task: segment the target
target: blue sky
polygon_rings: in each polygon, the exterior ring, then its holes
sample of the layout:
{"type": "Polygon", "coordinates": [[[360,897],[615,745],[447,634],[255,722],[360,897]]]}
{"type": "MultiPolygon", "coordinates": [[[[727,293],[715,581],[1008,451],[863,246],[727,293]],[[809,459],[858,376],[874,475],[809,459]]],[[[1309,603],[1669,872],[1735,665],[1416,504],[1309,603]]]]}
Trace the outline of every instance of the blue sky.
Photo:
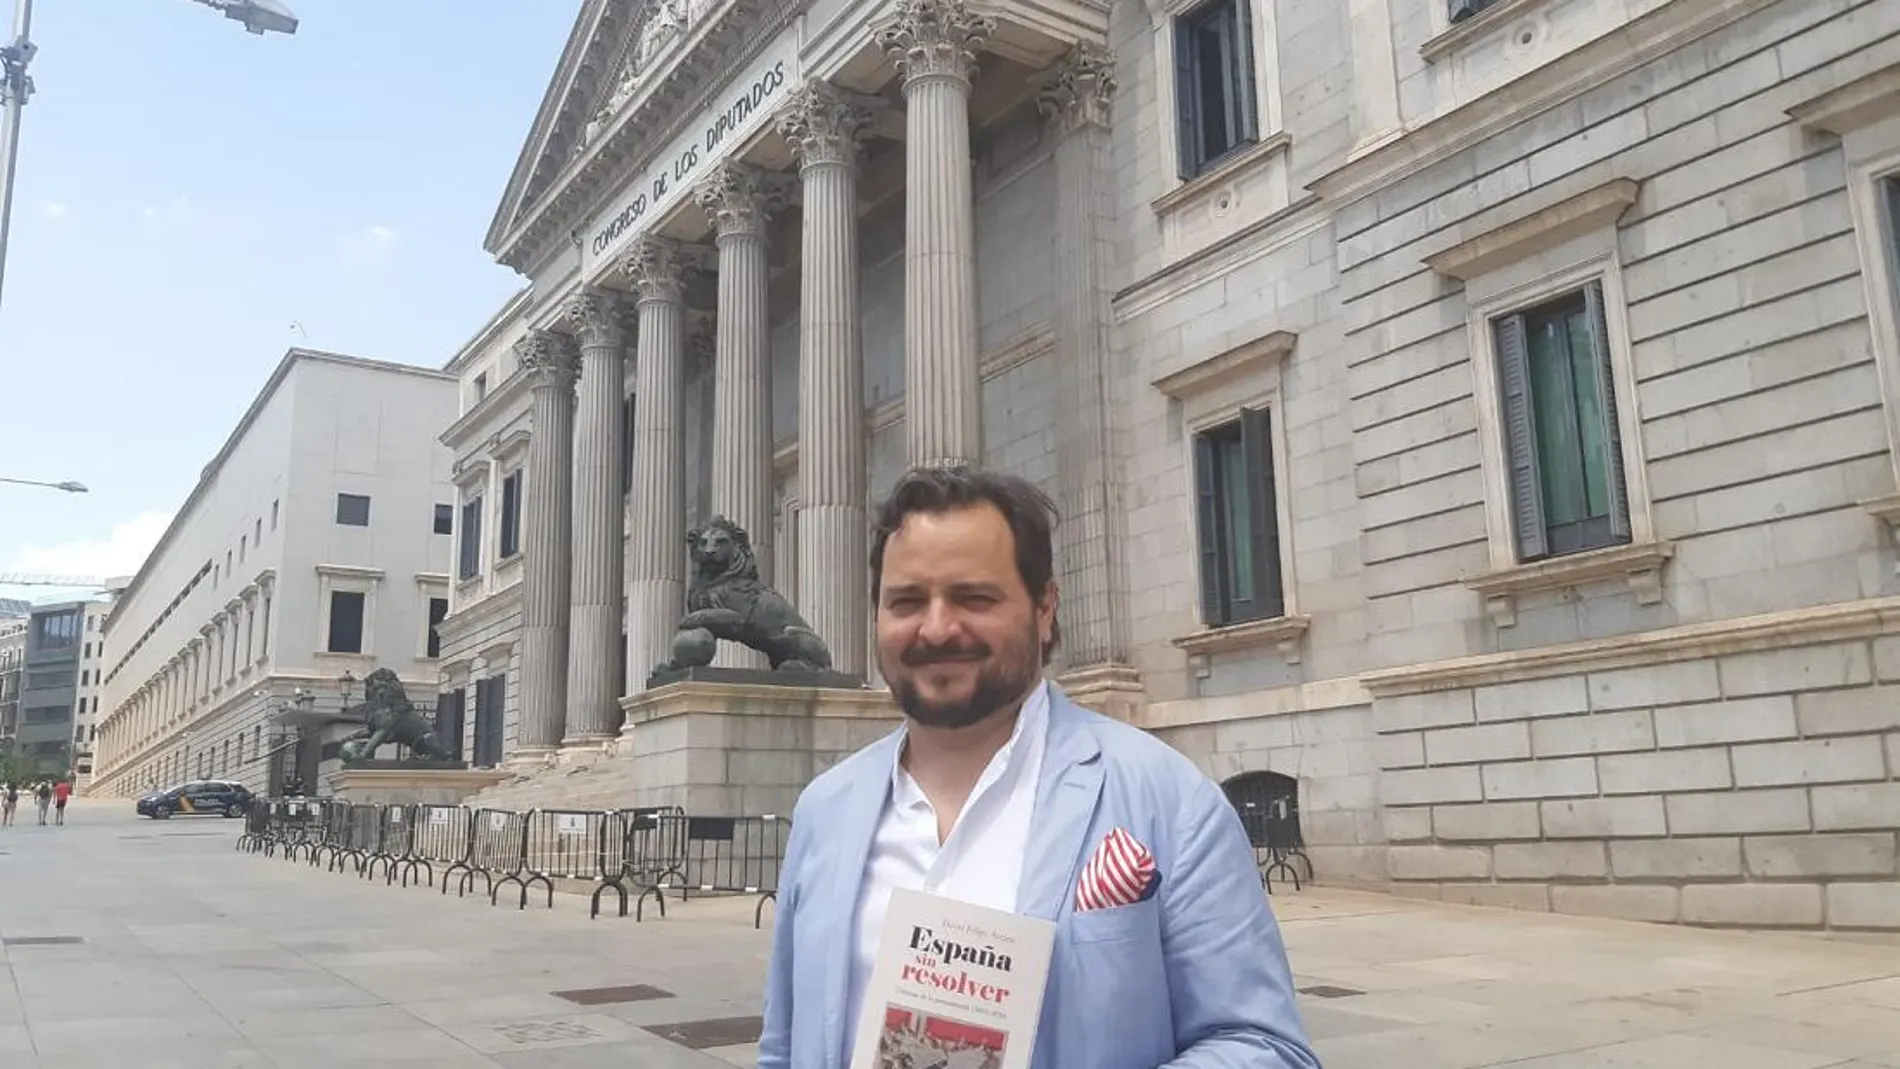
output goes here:
{"type": "MultiPolygon", "coordinates": [[[[302,22],[296,36],[256,36],[192,0],[38,0],[32,36],[41,49],[31,68],[38,90],[26,108],[4,293],[0,293],[0,476],[85,482],[84,496],[0,483],[0,572],[131,573],[288,347],[297,345],[439,367],[523,281],[481,249],[482,239],[581,0],[286,0],[302,22]]],[[[0,587],[0,596],[50,597],[53,589],[0,587]]]]}

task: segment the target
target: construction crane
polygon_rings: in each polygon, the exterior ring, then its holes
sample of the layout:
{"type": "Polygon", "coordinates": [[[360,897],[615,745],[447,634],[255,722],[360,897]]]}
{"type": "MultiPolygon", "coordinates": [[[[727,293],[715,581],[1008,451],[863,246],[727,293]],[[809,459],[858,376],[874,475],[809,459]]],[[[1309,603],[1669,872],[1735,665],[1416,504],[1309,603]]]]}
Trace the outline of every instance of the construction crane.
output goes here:
{"type": "Polygon", "coordinates": [[[14,585],[19,586],[41,586],[104,589],[108,584],[108,579],[90,576],[67,576],[32,573],[0,573],[0,586],[14,585]]]}

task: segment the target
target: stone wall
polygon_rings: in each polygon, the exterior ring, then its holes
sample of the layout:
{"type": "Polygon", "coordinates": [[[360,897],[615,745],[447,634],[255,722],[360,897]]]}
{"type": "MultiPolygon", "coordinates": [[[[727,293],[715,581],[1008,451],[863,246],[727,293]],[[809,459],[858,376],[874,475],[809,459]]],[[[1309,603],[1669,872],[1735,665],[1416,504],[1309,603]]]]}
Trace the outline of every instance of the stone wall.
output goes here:
{"type": "Polygon", "coordinates": [[[1301,829],[1316,877],[1332,884],[1382,885],[1387,881],[1385,835],[1379,805],[1380,767],[1373,739],[1371,707],[1357,706],[1156,729],[1157,736],[1189,755],[1206,775],[1222,784],[1248,772],[1269,771],[1293,778],[1299,785],[1299,813],[1301,829]]]}
{"type": "Polygon", "coordinates": [[[503,756],[512,752],[518,733],[521,695],[519,668],[519,639],[521,624],[520,590],[517,584],[490,595],[467,612],[451,617],[442,630],[442,686],[464,692],[462,754],[471,761],[475,755],[476,681],[505,673],[503,724],[503,756]]]}
{"type": "Polygon", "coordinates": [[[1889,636],[1633,665],[1381,698],[1373,706],[1391,878],[1399,893],[1459,901],[1696,924],[1852,928],[1900,928],[1900,866],[1896,866],[1896,826],[1900,826],[1900,685],[1900,637],[1889,636]]]}

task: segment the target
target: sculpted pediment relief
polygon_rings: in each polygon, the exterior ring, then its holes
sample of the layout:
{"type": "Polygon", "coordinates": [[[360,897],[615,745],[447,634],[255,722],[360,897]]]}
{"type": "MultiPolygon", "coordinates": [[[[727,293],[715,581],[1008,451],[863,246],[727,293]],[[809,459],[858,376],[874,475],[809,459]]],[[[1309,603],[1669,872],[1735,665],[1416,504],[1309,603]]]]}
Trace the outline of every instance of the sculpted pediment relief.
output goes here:
{"type": "Polygon", "coordinates": [[[567,154],[570,158],[582,154],[632,101],[642,86],[648,73],[663,67],[668,56],[710,12],[717,0],[638,0],[633,9],[632,25],[605,94],[567,154]]]}
{"type": "Polygon", "coordinates": [[[583,208],[620,177],[632,156],[649,149],[647,140],[666,137],[670,121],[700,93],[732,74],[750,40],[780,31],[798,0],[587,0],[483,244],[502,262],[520,270],[569,234],[583,208]]]}

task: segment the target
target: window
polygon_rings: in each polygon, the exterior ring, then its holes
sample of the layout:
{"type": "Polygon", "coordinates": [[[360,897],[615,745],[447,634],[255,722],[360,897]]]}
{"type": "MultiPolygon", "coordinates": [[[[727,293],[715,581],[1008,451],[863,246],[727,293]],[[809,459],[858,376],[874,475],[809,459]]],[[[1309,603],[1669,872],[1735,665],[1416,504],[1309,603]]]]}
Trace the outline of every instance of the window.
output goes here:
{"type": "Polygon", "coordinates": [[[426,657],[433,658],[440,658],[441,642],[438,629],[448,612],[449,603],[446,598],[430,597],[428,601],[428,619],[426,645],[426,657]]]}
{"type": "Polygon", "coordinates": [[[1210,0],[1175,19],[1175,90],[1181,178],[1190,179],[1203,172],[1238,147],[1258,139],[1258,125],[1248,0],[1210,0]]]}
{"type": "Polygon", "coordinates": [[[269,656],[269,643],[270,621],[272,602],[272,594],[266,593],[263,599],[263,606],[260,624],[261,630],[258,655],[260,660],[269,656]]]}
{"type": "Polygon", "coordinates": [[[362,653],[364,616],[366,595],[359,591],[331,591],[327,651],[334,653],[362,653]]]}
{"type": "Polygon", "coordinates": [[[1630,542],[1631,529],[1601,283],[1592,281],[1578,291],[1494,321],[1512,522],[1519,559],[1526,562],[1630,542]]]}
{"type": "Polygon", "coordinates": [[[459,577],[463,579],[473,578],[479,574],[481,566],[480,540],[483,499],[478,495],[465,502],[462,507],[461,526],[461,540],[459,548],[459,577]]]}
{"type": "Polygon", "coordinates": [[[82,670],[80,674],[79,684],[83,687],[90,685],[90,670],[82,670]]]}
{"type": "Polygon", "coordinates": [[[1268,412],[1262,409],[1242,409],[1240,419],[1197,434],[1194,441],[1201,594],[1204,625],[1214,627],[1284,615],[1275,484],[1268,412]]]}
{"type": "Polygon", "coordinates": [[[361,526],[369,526],[370,497],[363,495],[338,493],[336,503],[336,523],[340,525],[361,526]]]}
{"type": "Polygon", "coordinates": [[[34,646],[41,651],[51,651],[67,649],[78,643],[81,624],[79,613],[61,613],[37,617],[34,621],[34,646]]]}
{"type": "Polygon", "coordinates": [[[241,534],[238,549],[238,562],[243,563],[246,555],[247,541],[247,536],[241,534]]]}
{"type": "Polygon", "coordinates": [[[448,504],[435,504],[434,511],[433,530],[436,535],[450,535],[453,531],[453,506],[448,504]]]}
{"type": "Polygon", "coordinates": [[[488,395],[488,377],[485,372],[476,375],[473,381],[474,400],[478,403],[488,395]]]}
{"type": "Polygon", "coordinates": [[[89,659],[92,655],[92,647],[90,641],[84,644],[82,652],[82,656],[89,659]]]}
{"type": "Polygon", "coordinates": [[[1449,9],[1450,21],[1455,24],[1470,18],[1495,5],[1499,0],[1450,0],[1449,9]]]}
{"type": "Polygon", "coordinates": [[[279,500],[273,500],[271,507],[271,513],[270,526],[273,531],[277,529],[279,512],[279,500]]]}
{"type": "Polygon", "coordinates": [[[261,546],[261,538],[263,525],[261,517],[254,521],[254,529],[252,539],[252,544],[261,546]]]}
{"type": "Polygon", "coordinates": [[[231,743],[228,738],[222,742],[221,750],[220,767],[219,771],[222,773],[228,773],[231,768],[231,743]]]}
{"type": "Polygon", "coordinates": [[[505,560],[519,552],[520,516],[520,494],[522,473],[518,470],[505,477],[502,483],[501,521],[499,557],[505,560]]]}
{"type": "Polygon", "coordinates": [[[234,572],[233,565],[233,553],[228,548],[224,568],[225,575],[230,575],[234,572]]]}

